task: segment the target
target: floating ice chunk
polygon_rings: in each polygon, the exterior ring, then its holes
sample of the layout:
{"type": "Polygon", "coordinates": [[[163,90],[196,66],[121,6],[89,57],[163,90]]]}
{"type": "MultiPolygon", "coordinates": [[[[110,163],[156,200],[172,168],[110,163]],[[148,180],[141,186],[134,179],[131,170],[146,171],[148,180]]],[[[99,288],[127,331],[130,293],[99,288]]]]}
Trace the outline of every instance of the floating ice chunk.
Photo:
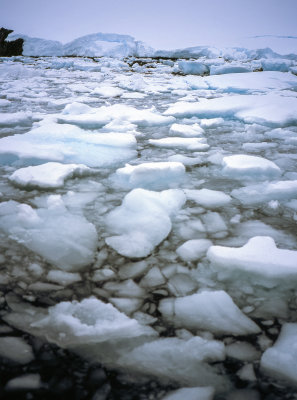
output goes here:
{"type": "Polygon", "coordinates": [[[6,385],[5,388],[6,391],[10,391],[27,390],[27,391],[39,389],[42,387],[42,384],[40,375],[32,373],[33,374],[26,374],[9,380],[6,385]]]}
{"type": "Polygon", "coordinates": [[[210,74],[213,75],[229,74],[238,73],[244,73],[251,72],[251,70],[249,67],[241,65],[242,64],[224,64],[226,65],[215,66],[211,66],[210,70],[210,74]]]}
{"type": "Polygon", "coordinates": [[[81,277],[79,273],[72,273],[64,271],[56,270],[51,270],[47,275],[47,279],[52,282],[63,285],[68,285],[81,281],[81,277]]]}
{"type": "Polygon", "coordinates": [[[190,166],[203,164],[204,162],[200,156],[196,157],[188,157],[184,155],[180,154],[175,154],[173,155],[168,157],[168,161],[171,162],[180,162],[186,166],[190,166]]]}
{"type": "Polygon", "coordinates": [[[237,248],[218,246],[213,246],[209,248],[207,256],[210,261],[215,267],[233,271],[240,271],[261,276],[268,279],[270,278],[279,279],[297,279],[297,251],[291,250],[278,249],[275,244],[274,240],[270,237],[261,236],[257,236],[250,239],[243,247],[237,248]]]}
{"type": "Polygon", "coordinates": [[[200,122],[200,126],[203,128],[212,128],[217,127],[224,124],[225,122],[223,118],[217,117],[219,118],[201,119],[200,122]]]}
{"type": "Polygon", "coordinates": [[[208,66],[200,62],[194,61],[179,61],[178,64],[179,71],[187,75],[187,74],[200,75],[205,75],[209,74],[210,71],[208,66]]]}
{"type": "Polygon", "coordinates": [[[256,350],[254,346],[247,342],[236,342],[226,346],[226,355],[229,357],[237,359],[243,361],[252,361],[256,360],[260,358],[260,352],[256,350]]]}
{"type": "Polygon", "coordinates": [[[44,208],[34,209],[30,206],[26,204],[21,204],[14,201],[4,202],[0,204],[0,228],[18,242],[45,258],[45,259],[59,268],[67,271],[78,270],[89,264],[93,261],[97,244],[97,233],[94,225],[88,222],[83,216],[79,215],[71,214],[65,207],[61,196],[56,195],[48,196],[48,207],[44,208]]]}
{"type": "Polygon", "coordinates": [[[237,373],[237,374],[241,380],[246,381],[255,382],[257,379],[255,374],[254,369],[252,364],[245,364],[237,373]]]}
{"type": "Polygon", "coordinates": [[[199,205],[200,205],[205,208],[215,209],[216,208],[223,207],[227,205],[231,202],[232,198],[228,195],[223,192],[207,189],[203,188],[205,189],[198,190],[194,190],[186,189],[184,191],[186,195],[187,199],[193,201],[199,205]]]}
{"type": "Polygon", "coordinates": [[[93,172],[91,169],[84,165],[72,164],[63,164],[54,162],[50,162],[37,166],[32,166],[16,170],[9,178],[12,182],[19,186],[23,187],[27,187],[52,188],[58,188],[63,186],[65,180],[74,177],[80,177],[85,176],[93,172]]]}
{"type": "Polygon", "coordinates": [[[297,180],[290,180],[286,181],[281,181],[269,183],[265,182],[260,184],[250,185],[239,189],[235,189],[231,192],[231,196],[239,200],[243,204],[249,205],[261,203],[266,202],[273,200],[288,200],[296,198],[297,194],[297,180]]]}
{"type": "Polygon", "coordinates": [[[194,387],[190,388],[183,388],[170,392],[164,397],[161,399],[164,400],[212,400],[214,395],[214,388],[212,387],[194,387]]]}
{"type": "Polygon", "coordinates": [[[285,323],[282,327],[280,335],[273,346],[265,351],[261,359],[261,367],[262,371],[274,377],[287,380],[296,385],[297,383],[297,349],[296,345],[297,337],[297,323],[285,323]]]}
{"type": "Polygon", "coordinates": [[[140,325],[136,320],[128,317],[119,311],[111,304],[106,304],[99,300],[94,298],[85,299],[80,302],[62,302],[48,309],[48,315],[44,318],[33,323],[31,327],[42,329],[48,340],[64,347],[69,347],[78,346],[82,344],[88,344],[114,341],[119,339],[128,338],[135,338],[139,336],[155,336],[156,334],[152,328],[140,325]]]}
{"type": "Polygon", "coordinates": [[[106,290],[110,292],[119,297],[138,298],[142,298],[144,297],[146,293],[144,289],[143,289],[131,279],[128,279],[122,282],[108,282],[102,287],[106,290]]]}
{"type": "MultiPolygon", "coordinates": [[[[249,92],[255,93],[255,91],[262,92],[268,92],[272,90],[277,90],[294,89],[297,85],[297,78],[289,74],[284,74],[280,72],[262,72],[260,75],[258,72],[238,73],[229,73],[223,76],[217,75],[206,77],[205,80],[211,89],[218,89],[233,92],[240,92],[244,93],[249,92]]],[[[228,68],[228,65],[222,67],[223,69],[228,68]]],[[[212,74],[212,67],[211,72],[212,74]]]]}
{"type": "Polygon", "coordinates": [[[170,217],[177,213],[185,202],[185,196],[181,190],[175,189],[170,189],[159,193],[142,189],[133,189],[124,199],[122,205],[114,210],[107,216],[106,221],[108,228],[118,236],[108,237],[105,242],[119,253],[127,257],[139,258],[148,256],[158,244],[162,242],[169,234],[172,226],[170,217]]]}
{"type": "Polygon", "coordinates": [[[121,97],[124,99],[141,99],[147,96],[147,94],[138,92],[125,92],[127,93],[123,93],[121,97]]]}
{"type": "Polygon", "coordinates": [[[31,347],[25,340],[19,337],[14,337],[10,336],[8,337],[0,337],[0,356],[8,359],[16,363],[22,364],[26,364],[31,362],[35,358],[31,347]]]}
{"type": "Polygon", "coordinates": [[[249,123],[262,123],[270,125],[275,125],[284,126],[290,124],[296,124],[297,120],[295,112],[297,105],[297,98],[290,96],[287,97],[271,93],[263,95],[238,95],[226,96],[210,99],[201,99],[198,103],[182,102],[178,102],[169,107],[163,114],[178,117],[191,117],[195,116],[203,118],[226,117],[239,119],[249,123]]]}
{"type": "Polygon", "coordinates": [[[140,286],[144,287],[145,288],[150,288],[163,285],[166,281],[160,270],[156,265],[155,267],[151,268],[148,272],[142,279],[140,282],[140,286]]]}
{"type": "Polygon", "coordinates": [[[200,136],[204,134],[204,130],[196,123],[192,125],[188,125],[178,124],[176,123],[172,125],[169,131],[171,133],[172,131],[175,135],[176,133],[179,134],[180,136],[187,137],[195,137],[200,136]]]}
{"type": "Polygon", "coordinates": [[[123,90],[119,88],[111,86],[103,86],[95,88],[92,92],[92,94],[98,95],[104,98],[109,98],[118,97],[122,95],[123,94],[123,90]]]}
{"type": "Polygon", "coordinates": [[[206,330],[218,335],[224,334],[241,335],[246,335],[260,332],[259,328],[252,320],[245,316],[235,304],[230,296],[226,292],[222,291],[207,291],[176,299],[165,299],[160,302],[159,310],[167,320],[172,320],[176,326],[183,327],[187,329],[200,330],[206,330]]]}
{"type": "Polygon", "coordinates": [[[182,384],[195,385],[203,385],[207,386],[215,384],[216,388],[221,388],[225,383],[224,379],[220,376],[209,366],[204,362],[211,362],[224,360],[225,356],[225,351],[223,343],[218,341],[204,339],[196,336],[188,340],[184,340],[175,338],[162,338],[142,345],[137,347],[123,356],[119,361],[120,365],[131,370],[152,376],[156,376],[160,379],[165,380],[176,381],[182,384]]]}
{"type": "Polygon", "coordinates": [[[12,103],[8,100],[4,99],[0,99],[0,107],[5,107],[11,104],[12,103]]]}
{"type": "Polygon", "coordinates": [[[72,102],[74,103],[67,104],[64,109],[62,113],[62,114],[69,115],[69,114],[71,115],[84,114],[89,112],[93,109],[91,107],[86,104],[81,103],[77,102],[72,102]]]}
{"type": "Polygon", "coordinates": [[[189,274],[183,273],[177,273],[170,277],[170,278],[168,282],[168,287],[173,296],[177,296],[175,297],[185,296],[192,293],[197,290],[198,286],[197,282],[196,282],[191,278],[189,274]]]}
{"type": "Polygon", "coordinates": [[[261,157],[246,155],[232,155],[223,158],[223,168],[222,173],[227,176],[237,179],[248,178],[255,180],[268,179],[272,179],[278,177],[281,173],[280,168],[276,164],[271,161],[261,157]]]}
{"type": "Polygon", "coordinates": [[[130,188],[134,188],[139,187],[153,189],[165,189],[174,186],[183,180],[185,176],[185,168],[183,164],[179,162],[153,162],[149,163],[145,163],[134,166],[128,164],[123,168],[118,169],[116,172],[115,181],[122,186],[130,188]]]}
{"type": "Polygon", "coordinates": [[[227,226],[224,220],[221,216],[221,215],[216,212],[208,212],[205,214],[201,215],[201,218],[204,225],[208,233],[212,233],[213,234],[221,232],[224,232],[228,230],[227,226]]]}
{"type": "Polygon", "coordinates": [[[153,109],[138,109],[134,107],[122,104],[116,104],[109,106],[103,106],[97,109],[93,108],[92,111],[85,114],[77,115],[62,115],[58,118],[58,122],[74,124],[86,128],[99,128],[116,119],[130,122],[140,126],[150,126],[167,125],[174,122],[175,118],[162,115],[158,113],[153,109]]]}
{"type": "Polygon", "coordinates": [[[201,258],[205,256],[208,249],[212,244],[213,243],[209,240],[205,239],[194,239],[186,242],[177,248],[176,253],[185,261],[190,261],[190,262],[198,260],[201,258]]]}
{"type": "Polygon", "coordinates": [[[15,126],[19,125],[23,126],[24,125],[26,126],[31,124],[32,122],[32,116],[30,113],[22,112],[18,112],[16,113],[0,113],[0,127],[15,126]]]}
{"type": "Polygon", "coordinates": [[[110,298],[109,301],[120,311],[125,313],[126,315],[130,315],[136,311],[141,308],[143,302],[142,299],[136,298],[110,298]]]}
{"type": "Polygon", "coordinates": [[[30,165],[47,161],[55,161],[67,163],[81,163],[90,166],[99,166],[104,167],[117,165],[132,158],[136,155],[135,148],[137,143],[134,135],[127,133],[123,134],[113,133],[101,133],[87,132],[79,128],[72,125],[51,123],[44,123],[39,127],[33,129],[27,133],[23,134],[18,134],[0,139],[0,162],[11,163],[19,159],[30,165]]]}
{"type": "Polygon", "coordinates": [[[192,151],[202,151],[206,150],[210,147],[209,146],[206,142],[206,138],[192,138],[172,137],[166,137],[168,138],[156,139],[149,139],[149,143],[157,147],[170,148],[175,148],[187,150],[192,151]]]}

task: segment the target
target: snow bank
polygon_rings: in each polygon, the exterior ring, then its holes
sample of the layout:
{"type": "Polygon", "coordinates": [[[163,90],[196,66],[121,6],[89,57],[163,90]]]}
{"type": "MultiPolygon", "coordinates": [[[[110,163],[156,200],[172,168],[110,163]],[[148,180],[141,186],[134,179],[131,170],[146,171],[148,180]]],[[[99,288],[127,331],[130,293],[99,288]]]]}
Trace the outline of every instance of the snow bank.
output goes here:
{"type": "Polygon", "coordinates": [[[127,164],[124,168],[121,168],[116,171],[115,181],[122,186],[129,188],[134,188],[138,187],[157,190],[169,188],[175,186],[183,180],[185,176],[185,168],[183,164],[179,162],[153,162],[149,163],[145,163],[135,166],[127,164]]]}
{"type": "Polygon", "coordinates": [[[95,227],[81,215],[72,214],[66,207],[60,195],[52,195],[47,198],[47,208],[42,208],[34,209],[30,206],[26,204],[21,204],[14,201],[4,202],[0,204],[0,229],[10,236],[10,237],[43,257],[50,263],[55,265],[62,270],[71,271],[79,270],[91,263],[94,259],[98,239],[95,227]]]}
{"type": "Polygon", "coordinates": [[[171,230],[171,217],[178,212],[185,202],[185,196],[181,190],[175,189],[171,189],[160,192],[155,192],[142,189],[135,189],[126,195],[121,205],[109,213],[106,219],[107,227],[117,236],[108,237],[105,242],[120,254],[132,258],[139,258],[148,256],[154,249],[159,244],[167,237],[171,230]]]}
{"type": "Polygon", "coordinates": [[[225,334],[238,335],[246,335],[261,332],[256,324],[242,313],[227,293],[223,291],[204,291],[204,292],[175,299],[165,299],[160,302],[159,310],[167,320],[173,321],[175,325],[183,328],[197,330],[204,330],[212,332],[217,335],[225,334]]]}
{"type": "Polygon", "coordinates": [[[287,380],[295,385],[297,384],[297,349],[296,345],[297,337],[297,323],[285,323],[282,327],[280,335],[274,345],[265,351],[261,359],[261,368],[263,372],[274,377],[287,380]]]}
{"type": "Polygon", "coordinates": [[[243,247],[237,248],[218,246],[213,246],[209,248],[207,256],[211,263],[218,268],[233,271],[239,270],[243,272],[259,275],[268,279],[273,278],[286,279],[288,280],[297,278],[297,251],[291,250],[278,249],[275,244],[274,240],[270,237],[261,236],[257,236],[250,239],[243,247]]]}

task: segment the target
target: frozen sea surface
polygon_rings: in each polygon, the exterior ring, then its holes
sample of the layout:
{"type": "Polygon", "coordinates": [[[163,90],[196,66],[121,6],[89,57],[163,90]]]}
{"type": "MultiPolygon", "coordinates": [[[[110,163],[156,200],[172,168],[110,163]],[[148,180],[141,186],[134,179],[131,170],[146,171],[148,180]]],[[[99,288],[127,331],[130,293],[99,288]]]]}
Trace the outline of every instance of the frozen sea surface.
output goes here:
{"type": "MultiPolygon", "coordinates": [[[[228,58],[201,48],[200,60],[149,58],[18,57],[0,59],[0,317],[1,398],[36,399],[64,398],[102,400],[141,399],[296,400],[297,246],[297,94],[296,57],[276,55],[268,51],[251,52],[235,51],[228,58]]],[[[112,45],[104,44],[111,55],[124,46],[125,51],[137,45],[132,40],[129,48],[111,38],[112,45]]],[[[103,46],[94,35],[94,51],[103,46]]],[[[71,44],[71,49],[79,45],[83,52],[83,42],[71,44]]]]}

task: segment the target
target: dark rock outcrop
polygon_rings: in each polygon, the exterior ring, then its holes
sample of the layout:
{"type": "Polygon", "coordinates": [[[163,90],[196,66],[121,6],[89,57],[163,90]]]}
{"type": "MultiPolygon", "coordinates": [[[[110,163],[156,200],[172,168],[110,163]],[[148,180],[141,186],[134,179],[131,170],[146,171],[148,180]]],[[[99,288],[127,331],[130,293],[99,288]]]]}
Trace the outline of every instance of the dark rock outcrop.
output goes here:
{"type": "Polygon", "coordinates": [[[23,44],[24,40],[20,38],[13,41],[6,41],[7,36],[14,31],[3,28],[0,28],[0,56],[8,57],[22,55],[23,49],[23,44]]]}

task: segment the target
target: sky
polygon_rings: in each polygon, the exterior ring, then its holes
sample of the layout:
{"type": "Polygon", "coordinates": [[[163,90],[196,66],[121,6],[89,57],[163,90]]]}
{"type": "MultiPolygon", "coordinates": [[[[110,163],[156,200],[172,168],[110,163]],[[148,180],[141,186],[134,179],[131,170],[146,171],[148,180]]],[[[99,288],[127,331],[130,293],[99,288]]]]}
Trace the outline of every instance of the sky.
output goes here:
{"type": "Polygon", "coordinates": [[[0,0],[0,26],[12,29],[17,33],[26,34],[30,36],[61,41],[65,43],[81,36],[97,32],[127,34],[145,42],[156,49],[166,49],[181,48],[199,45],[220,45],[233,44],[237,38],[259,35],[288,35],[297,36],[297,0],[0,0]]]}

